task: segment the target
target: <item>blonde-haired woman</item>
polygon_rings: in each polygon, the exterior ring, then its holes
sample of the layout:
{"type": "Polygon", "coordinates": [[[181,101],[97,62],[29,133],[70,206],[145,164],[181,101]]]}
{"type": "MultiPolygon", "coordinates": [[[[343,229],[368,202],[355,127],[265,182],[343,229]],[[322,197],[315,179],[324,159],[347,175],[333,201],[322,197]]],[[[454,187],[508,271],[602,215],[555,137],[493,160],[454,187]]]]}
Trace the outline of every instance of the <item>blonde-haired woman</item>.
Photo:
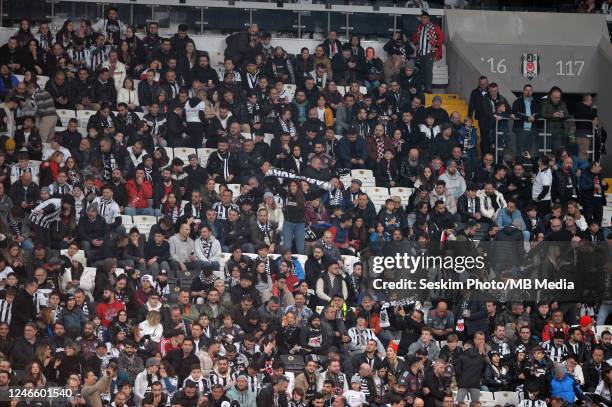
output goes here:
{"type": "Polygon", "coordinates": [[[161,316],[160,312],[156,311],[149,311],[146,316],[146,320],[141,322],[138,326],[134,333],[137,342],[141,340],[144,336],[148,335],[153,342],[159,343],[163,337],[163,327],[161,323],[161,316]]]}
{"type": "Polygon", "coordinates": [[[566,216],[570,215],[574,216],[576,225],[579,230],[583,232],[588,228],[588,224],[584,216],[580,211],[578,204],[574,201],[569,201],[567,204],[566,216]]]}
{"type": "Polygon", "coordinates": [[[266,192],[263,197],[263,202],[259,206],[258,210],[261,209],[266,209],[268,212],[268,221],[275,227],[277,231],[281,231],[283,227],[284,219],[283,209],[281,204],[275,199],[274,194],[270,192],[266,192]]]}

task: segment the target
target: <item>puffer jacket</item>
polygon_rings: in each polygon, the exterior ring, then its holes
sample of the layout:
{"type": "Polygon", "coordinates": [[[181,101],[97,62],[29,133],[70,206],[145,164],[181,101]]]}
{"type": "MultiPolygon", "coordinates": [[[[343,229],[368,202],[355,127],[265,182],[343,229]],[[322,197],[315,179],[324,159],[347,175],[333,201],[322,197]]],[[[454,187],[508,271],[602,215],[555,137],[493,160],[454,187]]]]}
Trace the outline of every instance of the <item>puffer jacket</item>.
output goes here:
{"type": "Polygon", "coordinates": [[[484,189],[482,189],[477,191],[477,195],[480,199],[481,204],[480,206],[481,210],[481,214],[485,217],[489,219],[495,219],[497,215],[498,210],[506,207],[507,205],[506,201],[501,193],[495,190],[494,193],[495,199],[499,208],[499,209],[495,210],[492,202],[492,198],[485,193],[484,189]]]}

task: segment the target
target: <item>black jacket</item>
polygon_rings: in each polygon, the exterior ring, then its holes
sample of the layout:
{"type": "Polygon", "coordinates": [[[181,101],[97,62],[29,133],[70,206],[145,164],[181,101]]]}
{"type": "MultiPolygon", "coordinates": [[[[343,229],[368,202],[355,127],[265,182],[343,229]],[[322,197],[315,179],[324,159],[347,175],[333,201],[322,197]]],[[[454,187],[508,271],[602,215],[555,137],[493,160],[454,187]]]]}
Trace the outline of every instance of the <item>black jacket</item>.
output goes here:
{"type": "Polygon", "coordinates": [[[22,202],[33,203],[37,202],[40,198],[40,190],[38,185],[32,182],[26,189],[23,184],[21,180],[17,180],[11,187],[9,194],[14,205],[20,205],[22,202]]]}
{"type": "MultiPolygon", "coordinates": [[[[227,182],[224,175],[224,162],[225,158],[221,158],[217,151],[210,155],[208,160],[206,169],[209,174],[214,177],[216,182],[227,182]]],[[[238,169],[236,157],[231,153],[228,152],[226,159],[228,160],[227,167],[228,173],[236,175],[238,169]]]]}
{"type": "Polygon", "coordinates": [[[148,106],[152,104],[152,103],[157,97],[160,94],[161,90],[159,83],[155,82],[151,85],[146,81],[141,81],[138,85],[138,94],[139,102],[141,106],[148,106]]]}
{"type": "Polygon", "coordinates": [[[481,382],[481,378],[483,375],[486,364],[483,356],[474,348],[470,348],[462,353],[459,357],[455,366],[455,371],[457,379],[458,388],[480,388],[481,382]]]}
{"type": "Polygon", "coordinates": [[[559,202],[566,203],[571,200],[577,201],[578,197],[578,183],[576,174],[571,171],[572,170],[566,172],[563,168],[553,171],[553,181],[551,193],[554,202],[559,202]]]}
{"type": "Polygon", "coordinates": [[[486,89],[475,88],[470,95],[468,106],[468,116],[470,117],[474,116],[475,120],[480,120],[484,115],[484,107],[483,100],[487,93],[486,89]]]}
{"type": "MultiPolygon", "coordinates": [[[[33,344],[26,340],[24,336],[21,336],[16,339],[13,347],[13,351],[10,356],[11,364],[12,369],[20,370],[24,369],[27,364],[31,362],[34,358],[34,353],[41,341],[38,336],[33,344]]],[[[15,306],[18,304],[14,303],[13,305],[15,306]]],[[[16,297],[15,301],[18,299],[16,297]]],[[[23,334],[23,328],[22,331],[23,334]]]]}
{"type": "MultiPolygon", "coordinates": [[[[512,112],[515,115],[514,128],[518,129],[522,129],[526,118],[525,114],[526,110],[525,105],[524,98],[520,97],[513,102],[512,107],[512,112]]],[[[537,118],[540,108],[535,98],[532,98],[530,102],[530,109],[531,115],[533,115],[537,118]]],[[[536,123],[532,123],[532,126],[535,127],[536,123]]]]}
{"type": "Polygon", "coordinates": [[[55,103],[55,108],[67,108],[69,109],[75,107],[72,103],[72,92],[70,82],[66,81],[61,85],[57,84],[52,77],[45,85],[45,90],[49,92],[53,98],[55,103]],[[64,97],[66,98],[66,102],[62,104],[58,102],[57,98],[64,97]]]}
{"type": "Polygon", "coordinates": [[[97,215],[93,221],[89,219],[89,217],[85,215],[80,217],[77,227],[77,237],[79,241],[86,241],[90,242],[96,239],[104,240],[108,235],[108,227],[105,220],[101,216],[97,215]]]}
{"type": "Polygon", "coordinates": [[[495,256],[493,257],[495,264],[502,266],[519,265],[525,254],[524,255],[523,237],[521,231],[513,225],[508,225],[499,231],[496,238],[496,242],[502,242],[495,245],[495,256]]]}
{"type": "Polygon", "coordinates": [[[209,65],[204,68],[196,64],[190,71],[189,74],[191,81],[198,79],[203,84],[207,84],[210,80],[214,85],[218,85],[219,81],[219,78],[216,70],[209,65]]]}
{"type": "MultiPolygon", "coordinates": [[[[42,154],[42,141],[40,136],[37,130],[33,129],[28,137],[28,143],[27,149],[31,159],[37,157],[41,158],[42,154]]],[[[15,133],[14,139],[16,147],[16,151],[21,150],[25,143],[25,135],[23,129],[19,129],[15,133]]]]}
{"type": "Polygon", "coordinates": [[[583,366],[584,377],[585,379],[584,390],[588,392],[594,392],[600,381],[602,377],[601,373],[605,368],[608,364],[604,361],[600,366],[596,366],[592,361],[583,366]]]}
{"type": "MultiPolygon", "coordinates": [[[[14,299],[12,310],[19,310],[19,312],[13,312],[10,325],[10,333],[15,336],[22,336],[24,328],[27,322],[35,320],[37,314],[33,296],[29,294],[22,288],[14,299]]],[[[23,366],[33,359],[33,352],[32,354],[23,366]]],[[[17,338],[15,345],[16,346],[20,338],[17,338]]],[[[15,365],[13,368],[17,368],[15,365]]],[[[22,365],[21,369],[23,369],[22,365]]]]}
{"type": "MultiPolygon", "coordinates": [[[[469,201],[467,195],[463,194],[458,198],[457,203],[457,212],[461,217],[461,222],[467,222],[470,218],[474,218],[474,214],[469,213],[468,209],[469,205],[469,201]]],[[[480,199],[478,196],[474,196],[474,202],[475,212],[480,212],[480,199]]]]}
{"type": "Polygon", "coordinates": [[[425,407],[435,407],[440,404],[443,400],[445,395],[450,391],[450,379],[447,381],[445,377],[439,378],[435,373],[433,367],[429,367],[425,369],[423,387],[427,387],[430,391],[425,397],[425,407]]]}
{"type": "Polygon", "coordinates": [[[282,393],[278,395],[278,400],[277,404],[274,403],[274,384],[270,384],[259,391],[256,399],[257,407],[268,407],[276,405],[280,407],[288,407],[288,403],[286,394],[282,393]]]}
{"type": "Polygon", "coordinates": [[[104,83],[97,79],[92,81],[91,92],[91,100],[96,103],[107,102],[114,106],[116,105],[117,101],[117,91],[115,87],[114,81],[110,80],[110,79],[104,83]]]}

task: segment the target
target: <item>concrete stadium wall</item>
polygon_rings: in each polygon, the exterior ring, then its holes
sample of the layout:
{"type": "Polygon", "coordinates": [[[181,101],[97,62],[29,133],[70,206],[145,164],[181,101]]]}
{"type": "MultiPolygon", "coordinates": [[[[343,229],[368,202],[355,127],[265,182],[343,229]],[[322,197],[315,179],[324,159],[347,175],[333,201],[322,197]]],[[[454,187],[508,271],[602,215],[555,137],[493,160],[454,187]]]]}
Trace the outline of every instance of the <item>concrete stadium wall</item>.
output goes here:
{"type": "MultiPolygon", "coordinates": [[[[484,11],[446,10],[443,29],[447,35],[447,61],[449,72],[449,90],[468,98],[471,91],[477,84],[477,77],[482,74],[500,85],[500,93],[511,101],[515,100],[514,92],[520,92],[524,84],[531,83],[538,92],[546,92],[553,86],[559,86],[564,92],[577,94],[588,93],[596,94],[595,100],[603,123],[612,131],[612,83],[608,80],[612,69],[612,51],[605,16],[581,14],[506,12],[484,11]],[[521,70],[523,53],[538,54],[540,71],[535,78],[528,79],[521,70]]],[[[612,171],[612,159],[605,157],[604,162],[607,171],[612,171]]],[[[612,143],[609,139],[607,145],[609,151],[612,143]]]]}

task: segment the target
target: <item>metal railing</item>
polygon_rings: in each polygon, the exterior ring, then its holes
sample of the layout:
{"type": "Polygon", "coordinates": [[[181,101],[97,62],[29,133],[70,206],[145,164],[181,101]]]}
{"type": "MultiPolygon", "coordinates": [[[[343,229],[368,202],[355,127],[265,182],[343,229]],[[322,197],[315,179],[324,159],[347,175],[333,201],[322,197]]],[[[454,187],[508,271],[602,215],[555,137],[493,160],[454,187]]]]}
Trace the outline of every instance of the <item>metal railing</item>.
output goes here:
{"type": "MultiPolygon", "coordinates": [[[[595,125],[591,120],[583,119],[575,119],[570,117],[564,120],[556,119],[545,119],[541,118],[532,123],[533,128],[530,133],[537,136],[535,140],[535,150],[543,155],[553,152],[557,146],[551,140],[552,137],[562,137],[562,145],[567,146],[567,142],[573,138],[576,139],[576,123],[588,123],[590,131],[583,135],[589,140],[589,146],[587,150],[587,155],[594,161],[596,156],[595,141],[595,125]],[[557,126],[550,126],[553,122],[557,126]]],[[[498,163],[500,156],[503,156],[504,152],[509,145],[503,141],[515,144],[511,146],[512,150],[520,145],[519,139],[522,129],[518,128],[514,128],[514,121],[523,122],[519,120],[511,118],[502,118],[495,121],[495,162],[498,163]],[[500,124],[505,124],[505,129],[501,128],[500,124]]],[[[516,155],[521,154],[521,151],[515,151],[516,155]]]]}
{"type": "MultiPolygon", "coordinates": [[[[45,19],[50,21],[80,17],[95,20],[103,16],[108,5],[116,6],[123,22],[133,25],[142,26],[151,21],[157,21],[163,28],[183,23],[200,32],[211,29],[215,30],[234,31],[241,30],[253,23],[258,23],[267,31],[280,32],[299,37],[308,33],[322,33],[334,29],[346,37],[355,34],[389,36],[392,32],[400,30],[410,32],[418,23],[416,18],[421,12],[420,8],[383,6],[376,3],[360,6],[337,4],[300,4],[277,1],[271,2],[220,0],[123,0],[103,1],[99,0],[40,0],[40,7],[35,10],[24,10],[19,2],[6,2],[4,8],[9,8],[8,14],[10,19],[28,18],[34,20],[45,19]]],[[[444,13],[444,9],[430,9],[430,13],[438,23],[444,13]]],[[[0,26],[4,22],[0,12],[0,26]]]]}

